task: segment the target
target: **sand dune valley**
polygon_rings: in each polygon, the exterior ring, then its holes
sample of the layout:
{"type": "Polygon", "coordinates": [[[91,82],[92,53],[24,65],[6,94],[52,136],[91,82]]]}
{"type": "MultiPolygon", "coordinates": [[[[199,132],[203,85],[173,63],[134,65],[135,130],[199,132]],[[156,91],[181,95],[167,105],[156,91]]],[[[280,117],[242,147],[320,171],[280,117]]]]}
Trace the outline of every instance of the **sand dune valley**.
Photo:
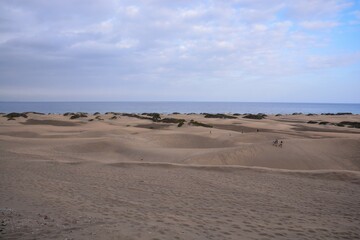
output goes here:
{"type": "Polygon", "coordinates": [[[161,120],[165,118],[184,119],[183,125],[170,121],[153,121],[144,114],[142,118],[115,113],[81,116],[77,118],[56,114],[42,115],[28,112],[27,117],[16,117],[12,120],[0,115],[0,239],[221,239],[360,239],[360,129],[338,123],[345,122],[360,122],[360,115],[270,115],[263,119],[248,119],[238,114],[232,118],[207,118],[200,114],[177,114],[161,115],[161,120]],[[275,139],[283,142],[283,147],[272,146],[275,139]]]}

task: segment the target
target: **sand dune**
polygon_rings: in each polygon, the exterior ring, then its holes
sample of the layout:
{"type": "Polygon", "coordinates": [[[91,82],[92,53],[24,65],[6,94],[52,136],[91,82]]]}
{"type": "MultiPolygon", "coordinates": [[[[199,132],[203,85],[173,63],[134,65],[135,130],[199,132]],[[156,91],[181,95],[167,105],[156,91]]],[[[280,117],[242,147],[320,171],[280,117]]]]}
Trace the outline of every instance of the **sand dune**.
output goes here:
{"type": "Polygon", "coordinates": [[[111,115],[101,115],[102,121],[88,121],[91,117],[75,120],[59,115],[41,115],[29,114],[29,119],[18,119],[10,121],[0,116],[0,212],[1,219],[0,238],[11,239],[246,239],[360,239],[360,129],[327,125],[308,125],[309,120],[326,121],[336,123],[343,121],[360,121],[360,116],[270,116],[265,120],[237,119],[207,119],[200,115],[171,115],[177,118],[191,119],[215,126],[211,128],[191,126],[186,123],[180,128],[175,124],[154,123],[150,121],[121,116],[111,121],[111,115]],[[275,138],[285,142],[281,148],[271,145],[275,138]]]}

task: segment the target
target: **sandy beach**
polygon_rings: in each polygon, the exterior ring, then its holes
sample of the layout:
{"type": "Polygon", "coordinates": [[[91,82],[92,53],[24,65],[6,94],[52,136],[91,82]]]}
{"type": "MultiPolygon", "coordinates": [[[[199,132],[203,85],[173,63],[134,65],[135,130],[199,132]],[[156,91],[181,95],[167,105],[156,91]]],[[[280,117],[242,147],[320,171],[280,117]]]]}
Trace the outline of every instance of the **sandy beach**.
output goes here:
{"type": "Polygon", "coordinates": [[[184,124],[180,127],[175,123],[159,122],[118,114],[101,114],[73,119],[59,114],[43,115],[28,113],[27,118],[18,117],[13,120],[0,116],[0,239],[216,239],[360,239],[360,129],[338,125],[342,122],[360,122],[360,115],[270,115],[261,120],[247,119],[240,115],[232,119],[206,118],[200,114],[179,114],[161,115],[161,119],[168,118],[185,119],[184,124]],[[188,124],[192,121],[210,126],[206,127],[188,124]],[[272,145],[277,138],[282,147],[272,145]]]}

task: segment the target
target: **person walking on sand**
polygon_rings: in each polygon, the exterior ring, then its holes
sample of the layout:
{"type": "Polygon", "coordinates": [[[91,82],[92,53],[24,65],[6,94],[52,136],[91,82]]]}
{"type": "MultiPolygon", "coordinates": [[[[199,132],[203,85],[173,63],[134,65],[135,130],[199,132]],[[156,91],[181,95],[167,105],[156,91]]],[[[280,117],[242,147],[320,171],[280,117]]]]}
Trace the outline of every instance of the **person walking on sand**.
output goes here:
{"type": "Polygon", "coordinates": [[[280,141],[279,147],[282,148],[283,144],[283,141],[280,141]]]}
{"type": "Polygon", "coordinates": [[[278,146],[278,139],[277,139],[273,142],[273,146],[278,146]]]}

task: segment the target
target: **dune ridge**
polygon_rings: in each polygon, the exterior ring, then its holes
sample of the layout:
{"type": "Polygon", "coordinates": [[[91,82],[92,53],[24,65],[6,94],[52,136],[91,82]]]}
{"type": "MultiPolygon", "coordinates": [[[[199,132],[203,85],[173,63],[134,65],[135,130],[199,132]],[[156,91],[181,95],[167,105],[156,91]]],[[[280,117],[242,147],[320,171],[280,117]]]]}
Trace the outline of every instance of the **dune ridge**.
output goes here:
{"type": "Polygon", "coordinates": [[[126,116],[106,114],[71,119],[67,116],[51,114],[43,115],[28,113],[28,118],[16,118],[10,121],[0,116],[0,238],[9,239],[222,239],[360,239],[360,129],[330,125],[308,125],[308,121],[340,122],[345,121],[359,122],[360,115],[319,115],[313,116],[297,115],[269,116],[260,120],[237,118],[206,118],[202,115],[187,115],[181,114],[162,116],[187,120],[182,126],[126,116]],[[214,127],[208,128],[188,124],[192,120],[214,127]],[[272,144],[275,139],[283,142],[282,148],[272,144]]]}

